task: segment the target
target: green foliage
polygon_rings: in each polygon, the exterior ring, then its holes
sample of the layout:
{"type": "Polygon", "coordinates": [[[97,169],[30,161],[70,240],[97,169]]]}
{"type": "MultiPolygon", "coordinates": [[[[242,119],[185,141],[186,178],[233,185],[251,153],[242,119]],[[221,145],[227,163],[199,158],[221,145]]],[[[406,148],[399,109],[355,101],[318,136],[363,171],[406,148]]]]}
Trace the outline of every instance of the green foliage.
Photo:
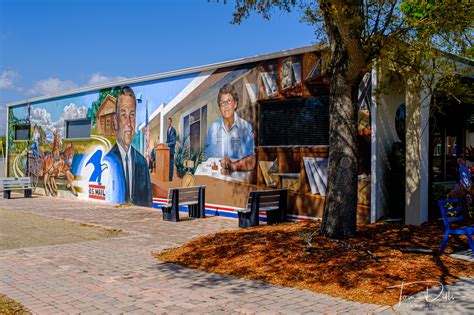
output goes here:
{"type": "MultiPolygon", "coordinates": [[[[432,186],[432,193],[433,199],[436,203],[439,199],[440,200],[448,199],[451,189],[445,186],[447,185],[443,184],[438,184],[434,183],[432,186]]],[[[437,207],[437,204],[434,206],[437,207]]]]}
{"type": "Polygon", "coordinates": [[[429,1],[403,1],[400,6],[401,11],[403,12],[405,16],[409,17],[414,20],[418,20],[419,21],[427,18],[435,13],[435,0],[431,0],[429,1]]]}
{"type": "Polygon", "coordinates": [[[205,149],[201,148],[199,151],[195,153],[191,152],[189,144],[189,137],[186,137],[183,142],[181,142],[178,135],[176,143],[176,148],[174,158],[174,164],[177,170],[178,177],[182,177],[188,171],[194,174],[196,170],[198,165],[204,160],[205,156],[205,149]],[[194,162],[194,168],[189,168],[185,167],[185,161],[190,160],[194,162]]]}
{"type": "Polygon", "coordinates": [[[9,118],[8,119],[8,133],[7,131],[8,137],[8,142],[9,146],[8,151],[13,153],[14,147],[13,143],[14,141],[15,126],[18,122],[18,120],[15,116],[12,108],[9,108],[8,111],[9,118]]]}
{"type": "Polygon", "coordinates": [[[0,294],[0,314],[30,314],[29,312],[24,306],[17,302],[2,294],[0,294]]]}
{"type": "Polygon", "coordinates": [[[472,46],[468,47],[465,48],[465,49],[460,52],[461,56],[471,59],[474,59],[474,47],[472,46]]]}
{"type": "MultiPolygon", "coordinates": [[[[302,11],[302,20],[314,26],[316,39],[329,41],[331,55],[328,70],[332,91],[353,91],[357,90],[361,75],[371,68],[374,60],[382,61],[378,65],[390,67],[388,71],[400,73],[412,87],[419,89],[428,88],[430,93],[438,78],[452,76],[460,71],[456,67],[456,60],[446,53],[465,55],[472,52],[474,5],[468,0],[337,0],[236,0],[233,22],[240,23],[254,12],[268,19],[275,10],[285,11],[298,10],[302,11]]],[[[356,207],[357,193],[356,188],[337,180],[335,176],[329,176],[328,196],[337,195],[341,198],[328,198],[325,203],[323,223],[324,234],[330,237],[348,237],[355,234],[356,207]]],[[[337,139],[341,134],[357,134],[355,121],[344,121],[339,112],[333,110],[330,114],[330,139],[337,139]]],[[[353,93],[350,100],[342,93],[333,93],[330,101],[332,110],[338,106],[346,110],[348,119],[356,119],[356,115],[348,115],[357,105],[357,93],[353,93]]],[[[339,157],[348,155],[355,160],[356,149],[347,154],[347,148],[330,142],[329,160],[336,161],[339,157]]],[[[396,148],[393,148],[393,161],[401,164],[396,148]]],[[[330,161],[329,172],[337,171],[330,161]]]]}
{"type": "MultiPolygon", "coordinates": [[[[6,136],[4,135],[2,136],[0,136],[0,140],[2,145],[2,151],[0,151],[4,153],[2,154],[6,154],[6,136]]],[[[1,156],[1,158],[3,158],[6,156],[1,156]]]]}
{"type": "Polygon", "coordinates": [[[473,54],[472,44],[473,37],[474,5],[468,0],[404,0],[400,1],[392,0],[336,1],[322,0],[318,1],[304,0],[236,0],[235,5],[235,11],[233,15],[233,23],[240,23],[254,12],[268,19],[276,11],[288,12],[294,10],[301,11],[301,20],[315,27],[315,35],[318,40],[337,39],[346,42],[355,38],[341,36],[343,31],[348,29],[359,32],[357,39],[367,64],[377,57],[382,56],[386,57],[413,71],[420,72],[417,56],[424,55],[426,59],[442,56],[442,51],[469,57],[473,54]],[[359,29],[360,20],[364,26],[359,29]]]}
{"type": "Polygon", "coordinates": [[[431,115],[445,114],[447,106],[458,103],[461,104],[474,104],[474,84],[472,79],[466,79],[458,75],[449,76],[447,75],[440,80],[439,80],[433,93],[435,97],[434,97],[430,106],[430,111],[431,115]]]}

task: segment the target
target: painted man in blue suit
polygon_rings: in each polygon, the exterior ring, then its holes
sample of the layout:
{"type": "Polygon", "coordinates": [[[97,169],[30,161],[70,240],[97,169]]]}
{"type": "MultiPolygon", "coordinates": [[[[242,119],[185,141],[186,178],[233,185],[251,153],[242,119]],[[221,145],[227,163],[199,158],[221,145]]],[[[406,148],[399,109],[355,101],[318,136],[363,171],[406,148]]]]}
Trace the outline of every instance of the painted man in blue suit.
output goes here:
{"type": "Polygon", "coordinates": [[[167,120],[167,133],[166,144],[168,145],[170,152],[170,158],[169,175],[169,179],[171,182],[173,177],[174,157],[176,141],[176,131],[174,127],[172,125],[172,119],[170,116],[167,120]]]}
{"type": "Polygon", "coordinates": [[[120,91],[116,101],[116,110],[114,120],[114,124],[116,131],[116,144],[107,154],[106,158],[115,170],[115,177],[118,181],[117,186],[121,194],[123,193],[123,198],[118,198],[125,203],[132,203],[141,206],[152,206],[152,188],[146,160],[132,145],[136,123],[136,97],[131,87],[125,86],[120,91]]]}

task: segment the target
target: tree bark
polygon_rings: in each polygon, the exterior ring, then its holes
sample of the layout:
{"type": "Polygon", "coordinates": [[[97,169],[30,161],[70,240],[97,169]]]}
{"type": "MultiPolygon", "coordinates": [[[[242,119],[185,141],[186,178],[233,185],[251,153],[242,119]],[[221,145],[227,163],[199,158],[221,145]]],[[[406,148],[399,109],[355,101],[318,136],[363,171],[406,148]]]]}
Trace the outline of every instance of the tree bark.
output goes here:
{"type": "Polygon", "coordinates": [[[364,58],[364,52],[361,45],[362,17],[360,9],[362,6],[360,1],[348,0],[321,1],[330,42],[331,54],[331,64],[329,69],[330,81],[330,120],[328,182],[328,191],[326,197],[322,228],[323,234],[331,238],[343,239],[353,236],[356,231],[358,154],[357,131],[357,101],[358,85],[366,65],[364,58]]]}

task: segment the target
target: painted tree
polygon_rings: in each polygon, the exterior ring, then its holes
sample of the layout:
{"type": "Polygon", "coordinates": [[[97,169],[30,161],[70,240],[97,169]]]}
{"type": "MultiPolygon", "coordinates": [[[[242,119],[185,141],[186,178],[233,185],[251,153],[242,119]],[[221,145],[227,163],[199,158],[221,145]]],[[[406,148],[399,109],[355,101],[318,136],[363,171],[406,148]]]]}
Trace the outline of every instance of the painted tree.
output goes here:
{"type": "Polygon", "coordinates": [[[358,85],[364,73],[368,71],[375,60],[382,60],[397,65],[403,73],[408,73],[422,82],[437,76],[441,71],[446,72],[450,65],[441,65],[445,52],[457,54],[468,54],[473,51],[471,47],[474,10],[470,0],[401,0],[312,0],[236,0],[233,22],[239,24],[253,12],[261,15],[267,19],[277,10],[289,11],[297,9],[302,11],[302,19],[314,26],[316,40],[329,43],[330,57],[329,73],[330,81],[330,127],[329,172],[328,189],[323,218],[322,230],[325,235],[332,238],[348,238],[356,233],[357,181],[357,109],[358,85]],[[429,70],[431,75],[427,76],[429,70]]]}

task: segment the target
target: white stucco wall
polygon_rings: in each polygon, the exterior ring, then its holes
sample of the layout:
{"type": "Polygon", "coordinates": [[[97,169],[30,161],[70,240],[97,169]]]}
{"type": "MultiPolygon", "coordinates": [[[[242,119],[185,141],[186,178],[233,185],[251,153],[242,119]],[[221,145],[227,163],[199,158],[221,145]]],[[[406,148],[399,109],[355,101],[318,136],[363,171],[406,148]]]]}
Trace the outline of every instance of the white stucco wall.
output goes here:
{"type": "Polygon", "coordinates": [[[382,71],[379,67],[375,75],[377,79],[372,81],[376,83],[375,87],[376,91],[373,101],[372,118],[372,172],[371,203],[371,221],[374,222],[387,213],[387,205],[389,192],[387,191],[386,178],[389,168],[389,164],[388,157],[391,151],[391,147],[394,142],[401,141],[396,133],[395,124],[396,111],[401,104],[405,102],[405,91],[403,79],[399,75],[386,71],[382,75],[382,71]]]}
{"type": "MultiPolygon", "coordinates": [[[[381,218],[386,212],[389,193],[386,187],[386,178],[389,167],[388,158],[392,144],[399,140],[395,130],[395,116],[398,106],[402,103],[406,103],[406,141],[407,145],[406,160],[405,212],[405,224],[420,225],[428,220],[429,154],[429,119],[431,99],[431,95],[428,89],[423,89],[420,80],[405,73],[406,78],[392,74],[398,70],[394,65],[390,66],[387,62],[378,61],[374,66],[372,73],[372,81],[377,92],[373,98],[372,119],[371,123],[372,129],[372,171],[371,204],[371,221],[373,222],[381,218]]],[[[463,75],[472,76],[474,67],[468,61],[458,60],[454,71],[463,75]]],[[[425,77],[425,82],[431,82],[432,87],[435,87],[441,75],[437,74],[432,81],[425,77]]],[[[471,134],[465,136],[468,143],[473,142],[471,134]]]]}

